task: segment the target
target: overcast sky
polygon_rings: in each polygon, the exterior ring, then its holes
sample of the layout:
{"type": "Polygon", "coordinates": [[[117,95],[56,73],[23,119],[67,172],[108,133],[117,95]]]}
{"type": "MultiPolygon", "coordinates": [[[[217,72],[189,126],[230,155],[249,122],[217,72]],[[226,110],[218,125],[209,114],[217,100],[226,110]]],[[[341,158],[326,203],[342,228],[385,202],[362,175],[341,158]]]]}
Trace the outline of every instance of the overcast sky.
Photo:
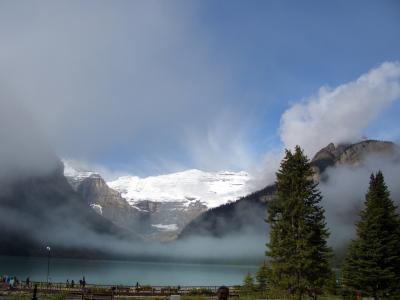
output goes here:
{"type": "MultiPolygon", "coordinates": [[[[400,141],[400,127],[397,119],[400,112],[400,1],[390,1],[214,1],[0,1],[0,108],[4,115],[17,102],[60,157],[76,159],[94,166],[102,166],[113,172],[125,172],[145,176],[192,168],[207,170],[249,170],[268,161],[267,157],[283,148],[301,144],[309,155],[329,142],[353,141],[364,135],[373,138],[400,141]]],[[[17,130],[6,133],[11,136],[21,132],[17,130]]]]}

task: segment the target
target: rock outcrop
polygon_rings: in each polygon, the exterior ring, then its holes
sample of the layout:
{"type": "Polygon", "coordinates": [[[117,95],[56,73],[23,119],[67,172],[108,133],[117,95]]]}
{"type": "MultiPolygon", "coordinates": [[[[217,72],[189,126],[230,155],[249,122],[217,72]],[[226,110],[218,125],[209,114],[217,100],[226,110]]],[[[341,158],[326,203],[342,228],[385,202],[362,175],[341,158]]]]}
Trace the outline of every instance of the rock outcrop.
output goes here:
{"type": "Polygon", "coordinates": [[[341,165],[356,166],[360,166],[369,156],[389,158],[397,162],[400,158],[400,147],[392,142],[372,140],[366,140],[353,144],[340,144],[336,146],[332,143],[318,151],[316,155],[313,158],[311,162],[314,172],[314,179],[318,181],[323,180],[328,180],[324,173],[327,168],[341,165]]]}
{"type": "Polygon", "coordinates": [[[108,187],[108,186],[101,176],[97,174],[93,174],[88,177],[83,179],[80,183],[76,185],[76,190],[77,192],[87,204],[104,217],[119,226],[140,234],[144,231],[145,224],[142,220],[146,218],[146,214],[136,208],[131,206],[118,192],[108,187]]]}

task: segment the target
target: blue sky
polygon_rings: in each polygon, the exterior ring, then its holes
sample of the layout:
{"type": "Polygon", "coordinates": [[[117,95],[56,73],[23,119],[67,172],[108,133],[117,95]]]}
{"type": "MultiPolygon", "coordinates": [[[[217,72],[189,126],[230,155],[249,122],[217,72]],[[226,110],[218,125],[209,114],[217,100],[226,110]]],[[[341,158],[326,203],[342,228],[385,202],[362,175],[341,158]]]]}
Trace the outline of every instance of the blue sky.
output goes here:
{"type": "MultiPolygon", "coordinates": [[[[259,141],[275,135],[275,142],[280,142],[276,132],[281,115],[291,101],[297,101],[314,93],[322,86],[326,85],[334,87],[352,80],[385,61],[399,61],[400,45],[400,3],[395,1],[251,1],[246,5],[241,1],[230,1],[228,6],[224,1],[217,2],[211,1],[202,11],[200,19],[210,32],[217,52],[222,57],[226,54],[239,70],[235,78],[238,88],[238,93],[251,93],[261,106],[256,107],[262,115],[260,127],[255,131],[255,141],[259,141]]],[[[387,112],[387,117],[382,117],[382,122],[386,122],[388,126],[395,125],[391,122],[399,112],[397,104],[395,109],[387,112]]],[[[368,132],[374,132],[373,126],[368,132]]]]}
{"type": "MultiPolygon", "coordinates": [[[[281,116],[297,103],[315,97],[321,87],[336,87],[353,81],[385,63],[400,61],[400,3],[396,1],[107,1],[0,1],[0,81],[2,105],[14,100],[30,112],[39,129],[60,156],[79,160],[114,171],[128,172],[144,176],[191,168],[211,170],[228,169],[249,169],[261,163],[267,153],[291,144],[282,141],[281,116]]],[[[360,135],[400,141],[400,133],[397,118],[400,112],[400,105],[396,95],[386,105],[370,106],[374,111],[368,121],[358,125],[360,135]]],[[[399,84],[399,76],[387,79],[399,84]]],[[[352,119],[352,111],[345,116],[352,119]]],[[[355,124],[360,118],[354,117],[355,124]]]]}

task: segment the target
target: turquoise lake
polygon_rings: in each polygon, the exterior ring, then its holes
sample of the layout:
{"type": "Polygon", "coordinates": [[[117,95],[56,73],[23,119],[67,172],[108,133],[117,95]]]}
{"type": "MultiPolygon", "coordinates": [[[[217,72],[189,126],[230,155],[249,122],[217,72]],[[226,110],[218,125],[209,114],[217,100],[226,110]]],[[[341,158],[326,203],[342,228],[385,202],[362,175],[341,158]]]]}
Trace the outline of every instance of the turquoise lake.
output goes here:
{"type": "MultiPolygon", "coordinates": [[[[137,281],[141,284],[159,285],[202,286],[236,285],[242,283],[244,276],[249,272],[253,274],[257,271],[257,265],[228,265],[206,264],[161,263],[126,261],[98,260],[64,259],[56,258],[50,258],[50,278],[52,282],[64,282],[73,280],[77,283],[84,275],[87,282],[92,284],[123,285],[135,285],[137,281]]],[[[15,275],[21,280],[25,280],[29,276],[32,281],[46,281],[47,273],[47,258],[17,257],[0,256],[0,275],[15,275]]]]}

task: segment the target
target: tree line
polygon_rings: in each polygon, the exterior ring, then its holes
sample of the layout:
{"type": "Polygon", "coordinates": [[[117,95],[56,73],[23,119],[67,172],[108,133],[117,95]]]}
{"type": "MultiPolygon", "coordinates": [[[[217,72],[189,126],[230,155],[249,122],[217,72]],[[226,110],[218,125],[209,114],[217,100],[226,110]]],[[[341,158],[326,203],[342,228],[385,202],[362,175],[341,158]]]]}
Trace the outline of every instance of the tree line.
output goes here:
{"type": "Polygon", "coordinates": [[[356,224],[356,236],[348,248],[344,262],[340,270],[333,272],[331,263],[334,253],[327,243],[330,234],[326,222],[324,209],[321,205],[322,195],[318,188],[318,182],[313,180],[313,172],[309,160],[298,145],[293,152],[286,150],[286,154],[276,175],[277,196],[269,203],[267,220],[270,230],[270,239],[267,245],[266,260],[256,274],[257,285],[250,274],[246,276],[242,289],[244,294],[256,291],[274,297],[285,297],[291,299],[316,299],[320,296],[329,293],[341,293],[344,298],[359,299],[364,296],[376,299],[400,299],[400,217],[393,202],[381,171],[371,174],[369,186],[359,220],[356,224]]]}

